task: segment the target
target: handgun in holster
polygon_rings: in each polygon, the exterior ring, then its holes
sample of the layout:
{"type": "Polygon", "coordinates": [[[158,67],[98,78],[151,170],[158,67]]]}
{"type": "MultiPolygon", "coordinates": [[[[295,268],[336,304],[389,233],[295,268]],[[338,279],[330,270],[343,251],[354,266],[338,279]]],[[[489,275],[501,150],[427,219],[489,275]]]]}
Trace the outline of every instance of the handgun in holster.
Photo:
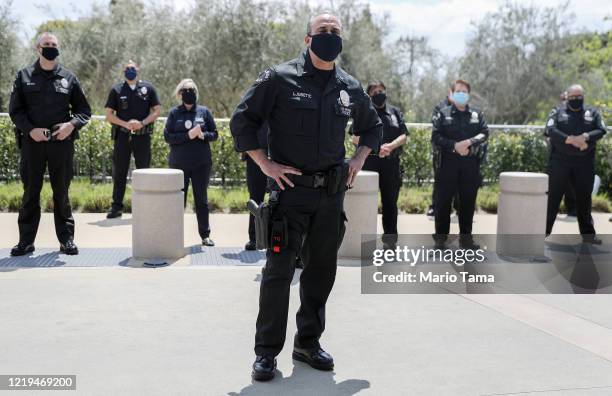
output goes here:
{"type": "Polygon", "coordinates": [[[288,231],[287,220],[284,215],[280,216],[275,209],[278,205],[280,192],[276,190],[271,190],[268,201],[259,204],[253,200],[248,201],[247,206],[250,213],[254,216],[256,232],[256,245],[257,249],[270,249],[275,253],[280,253],[288,246],[288,231]]]}
{"type": "Polygon", "coordinates": [[[348,161],[346,160],[341,164],[336,166],[330,169],[327,174],[328,181],[327,182],[327,191],[328,195],[332,195],[337,193],[346,191],[348,189],[347,184],[349,169],[348,161]]]}

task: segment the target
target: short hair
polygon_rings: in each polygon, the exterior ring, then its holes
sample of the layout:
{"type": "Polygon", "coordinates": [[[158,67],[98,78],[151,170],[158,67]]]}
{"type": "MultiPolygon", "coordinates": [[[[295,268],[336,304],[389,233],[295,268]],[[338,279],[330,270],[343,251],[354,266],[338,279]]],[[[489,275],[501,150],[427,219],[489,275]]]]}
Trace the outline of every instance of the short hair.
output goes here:
{"type": "Polygon", "coordinates": [[[469,94],[471,91],[471,87],[469,83],[465,80],[461,79],[456,79],[458,80],[453,81],[451,85],[451,90],[454,92],[456,88],[456,86],[460,84],[466,86],[469,94]]]}
{"type": "Polygon", "coordinates": [[[568,93],[569,95],[569,91],[574,90],[580,90],[584,95],[584,88],[579,84],[573,84],[567,88],[566,93],[566,97],[568,93]]]}
{"type": "Polygon", "coordinates": [[[48,36],[53,37],[59,42],[59,40],[57,36],[51,32],[45,31],[46,32],[42,32],[37,38],[36,42],[36,46],[37,48],[40,47],[42,42],[44,38],[48,36]]]}
{"type": "Polygon", "coordinates": [[[336,18],[337,19],[340,26],[342,29],[342,25],[338,16],[336,16],[333,12],[329,11],[323,11],[311,16],[308,21],[307,23],[307,27],[306,31],[307,35],[311,35],[312,33],[312,25],[315,18],[321,15],[330,15],[336,18]]]}
{"type": "Polygon", "coordinates": [[[131,65],[135,66],[138,69],[140,67],[138,63],[131,59],[130,59],[126,62],[125,62],[123,66],[124,68],[131,65]]]}
{"type": "Polygon", "coordinates": [[[386,87],[384,83],[380,80],[371,80],[368,84],[366,88],[366,93],[369,94],[371,90],[372,89],[378,86],[382,86],[385,90],[386,92],[386,87]]]}
{"type": "Polygon", "coordinates": [[[175,97],[180,100],[181,96],[181,91],[185,89],[193,88],[195,90],[196,96],[196,100],[198,99],[199,95],[198,87],[197,86],[193,80],[189,78],[188,78],[181,80],[177,86],[176,87],[174,93],[175,97]]]}

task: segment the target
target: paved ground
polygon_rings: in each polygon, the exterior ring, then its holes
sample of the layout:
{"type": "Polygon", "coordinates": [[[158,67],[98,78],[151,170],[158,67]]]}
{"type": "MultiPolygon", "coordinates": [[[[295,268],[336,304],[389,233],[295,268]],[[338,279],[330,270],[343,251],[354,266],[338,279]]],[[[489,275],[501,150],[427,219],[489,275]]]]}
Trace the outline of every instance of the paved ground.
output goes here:
{"type": "MultiPolygon", "coordinates": [[[[77,214],[77,241],[84,253],[99,255],[95,267],[73,267],[80,262],[57,254],[51,215],[44,215],[36,247],[49,265],[10,266],[6,256],[17,235],[15,214],[0,214],[0,374],[77,374],[77,395],[347,395],[360,394],[383,395],[612,395],[612,296],[605,295],[362,295],[360,291],[360,269],[343,260],[328,307],[328,324],[322,343],[334,355],[337,367],[332,373],[318,372],[290,359],[290,341],[279,357],[280,376],[269,384],[252,384],[249,376],[260,273],[257,255],[246,259],[240,253],[247,216],[237,215],[212,215],[213,238],[218,242],[217,250],[197,251],[193,256],[164,268],[150,269],[125,260],[129,255],[130,236],[129,218],[111,222],[98,214],[77,214]],[[214,266],[204,257],[217,257],[214,266]]],[[[401,216],[400,232],[432,233],[434,224],[423,216],[401,216]]],[[[288,340],[295,332],[295,314],[298,304],[299,270],[292,286],[288,340]]],[[[476,217],[476,233],[495,232],[495,217],[485,215],[476,217]]],[[[191,214],[186,217],[187,245],[197,245],[195,218],[191,214]]],[[[596,227],[600,233],[612,233],[608,215],[595,215],[596,227]]],[[[556,232],[576,232],[578,226],[571,221],[558,221],[556,232]]]]}

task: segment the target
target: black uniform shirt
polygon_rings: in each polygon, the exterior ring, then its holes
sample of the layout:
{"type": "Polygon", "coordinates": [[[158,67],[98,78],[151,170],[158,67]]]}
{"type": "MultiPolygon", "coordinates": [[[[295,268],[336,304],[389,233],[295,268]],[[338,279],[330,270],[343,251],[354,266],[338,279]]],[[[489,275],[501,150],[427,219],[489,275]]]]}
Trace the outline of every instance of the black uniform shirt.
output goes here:
{"type": "MultiPolygon", "coordinates": [[[[382,144],[391,143],[401,135],[406,134],[408,136],[409,132],[405,123],[404,117],[400,110],[396,107],[388,104],[381,108],[376,110],[383,124],[383,131],[382,144]]],[[[392,154],[387,158],[396,158],[401,155],[403,147],[400,146],[392,152],[392,154]]]]}
{"type": "Polygon", "coordinates": [[[199,105],[195,105],[188,111],[184,105],[180,105],[171,109],[167,119],[164,131],[164,138],[170,145],[170,151],[168,160],[170,165],[190,169],[194,169],[206,164],[212,164],[212,157],[209,142],[218,139],[218,132],[212,115],[209,109],[204,106],[199,105]],[[200,125],[205,138],[203,139],[198,138],[190,139],[188,135],[188,131],[197,125],[200,125]]]}
{"type": "Polygon", "coordinates": [[[607,133],[605,125],[597,109],[589,106],[584,106],[583,110],[575,112],[570,109],[565,104],[559,106],[552,110],[547,121],[545,134],[550,137],[552,148],[551,152],[553,156],[568,157],[582,157],[594,155],[596,141],[602,138],[607,133]],[[572,145],[564,143],[568,136],[573,135],[581,135],[588,132],[589,138],[587,142],[588,147],[584,152],[572,145]]]}
{"type": "Polygon", "coordinates": [[[157,93],[153,85],[145,81],[140,80],[136,83],[134,91],[126,81],[114,85],[109,93],[105,107],[110,108],[115,111],[118,118],[125,121],[128,121],[133,119],[141,121],[148,117],[151,108],[160,105],[157,93]]]}
{"type": "Polygon", "coordinates": [[[432,142],[434,144],[443,151],[448,152],[454,152],[454,145],[458,142],[467,139],[472,138],[481,133],[487,138],[489,133],[486,121],[482,112],[476,108],[472,108],[467,105],[465,111],[461,111],[453,105],[444,107],[433,117],[432,142]]]}
{"type": "Polygon", "coordinates": [[[316,78],[317,73],[310,61],[308,50],[304,50],[298,58],[265,70],[251,87],[247,90],[233,114],[230,124],[236,150],[242,152],[260,148],[257,138],[257,132],[266,120],[269,125],[269,154],[271,159],[279,163],[292,166],[307,174],[327,170],[343,161],[345,154],[344,144],[346,128],[349,118],[353,118],[355,129],[361,136],[360,145],[369,147],[377,152],[382,125],[368,97],[357,80],[336,66],[332,72],[323,90],[321,90],[316,78]]]}
{"type": "Polygon", "coordinates": [[[41,68],[38,60],[35,63],[19,71],[14,82],[9,105],[9,114],[16,127],[27,136],[33,128],[43,128],[50,129],[56,124],[70,122],[75,126],[75,130],[71,136],[77,138],[79,129],[86,125],[91,116],[91,109],[75,74],[57,63],[51,71],[46,71],[41,68]]]}

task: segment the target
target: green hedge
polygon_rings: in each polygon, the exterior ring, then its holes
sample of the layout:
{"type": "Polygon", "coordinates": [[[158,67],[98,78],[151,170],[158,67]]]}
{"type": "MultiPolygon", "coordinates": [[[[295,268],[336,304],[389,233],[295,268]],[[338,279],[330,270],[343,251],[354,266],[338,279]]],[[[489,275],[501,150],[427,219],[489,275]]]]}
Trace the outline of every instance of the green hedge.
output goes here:
{"type": "MultiPolygon", "coordinates": [[[[497,181],[500,173],[504,171],[544,171],[547,159],[547,143],[540,132],[505,132],[497,131],[492,133],[489,145],[489,152],[483,171],[486,181],[493,183],[497,181]]],[[[81,138],[76,142],[75,169],[76,175],[96,180],[112,174],[112,144],[109,125],[104,121],[94,120],[81,131],[81,138]]],[[[407,184],[420,186],[427,183],[433,179],[431,159],[430,128],[411,129],[411,136],[405,148],[401,159],[404,170],[404,179],[407,184]]],[[[213,184],[240,184],[244,178],[244,163],[234,150],[232,139],[226,124],[220,126],[219,140],[212,143],[213,167],[213,184]]],[[[18,151],[15,144],[11,121],[6,117],[0,117],[0,180],[14,180],[18,178],[18,151]]],[[[612,171],[608,160],[612,157],[612,141],[606,138],[598,143],[596,172],[602,179],[602,191],[610,192],[612,184],[612,171]]],[[[152,167],[165,167],[167,163],[168,146],[163,139],[163,122],[157,122],[153,140],[153,152],[152,167]]],[[[353,148],[347,137],[346,145],[348,154],[352,153],[353,148]]]]}

